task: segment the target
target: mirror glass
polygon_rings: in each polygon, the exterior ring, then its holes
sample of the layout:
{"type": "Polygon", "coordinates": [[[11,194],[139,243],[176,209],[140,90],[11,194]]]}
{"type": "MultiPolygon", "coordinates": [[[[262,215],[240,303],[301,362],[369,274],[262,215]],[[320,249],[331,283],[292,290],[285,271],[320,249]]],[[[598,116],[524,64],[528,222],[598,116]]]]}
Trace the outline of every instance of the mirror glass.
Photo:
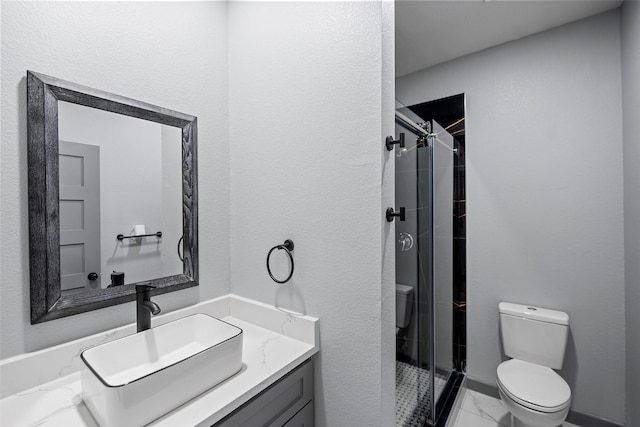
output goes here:
{"type": "Polygon", "coordinates": [[[29,186],[29,227],[31,324],[37,323],[135,300],[135,283],[154,286],[153,294],[160,294],[198,285],[197,200],[197,117],[45,75],[27,71],[27,130],[29,186]]]}
{"type": "Polygon", "coordinates": [[[60,100],[58,104],[61,290],[63,294],[134,283],[182,273],[182,265],[177,248],[182,235],[181,132],[179,128],[66,102],[60,100]],[[161,231],[162,237],[150,236],[118,240],[117,235],[155,234],[161,231]]]}

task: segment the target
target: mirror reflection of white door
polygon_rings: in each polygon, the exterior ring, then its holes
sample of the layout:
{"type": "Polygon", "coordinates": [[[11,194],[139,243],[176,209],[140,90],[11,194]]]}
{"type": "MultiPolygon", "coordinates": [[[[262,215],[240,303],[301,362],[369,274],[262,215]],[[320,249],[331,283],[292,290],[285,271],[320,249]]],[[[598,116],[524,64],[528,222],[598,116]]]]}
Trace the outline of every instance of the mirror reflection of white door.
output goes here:
{"type": "Polygon", "coordinates": [[[98,146],[63,141],[59,141],[59,186],[61,291],[67,291],[89,289],[97,289],[101,288],[100,255],[100,152],[98,146]]]}

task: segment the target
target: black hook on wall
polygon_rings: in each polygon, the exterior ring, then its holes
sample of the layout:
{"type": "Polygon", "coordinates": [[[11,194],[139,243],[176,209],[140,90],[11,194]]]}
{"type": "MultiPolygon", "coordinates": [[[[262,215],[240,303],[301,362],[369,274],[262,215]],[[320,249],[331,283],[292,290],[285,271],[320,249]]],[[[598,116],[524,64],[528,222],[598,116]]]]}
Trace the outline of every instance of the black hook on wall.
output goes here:
{"type": "Polygon", "coordinates": [[[405,221],[405,207],[401,207],[399,208],[399,212],[396,213],[392,207],[389,207],[386,211],[386,219],[389,223],[394,221],[395,217],[398,217],[400,221],[405,221]]]}
{"type": "Polygon", "coordinates": [[[387,136],[385,141],[385,145],[388,151],[394,150],[393,149],[395,144],[399,144],[400,147],[403,148],[405,147],[405,135],[404,133],[400,133],[399,139],[395,140],[393,136],[387,136]]]}

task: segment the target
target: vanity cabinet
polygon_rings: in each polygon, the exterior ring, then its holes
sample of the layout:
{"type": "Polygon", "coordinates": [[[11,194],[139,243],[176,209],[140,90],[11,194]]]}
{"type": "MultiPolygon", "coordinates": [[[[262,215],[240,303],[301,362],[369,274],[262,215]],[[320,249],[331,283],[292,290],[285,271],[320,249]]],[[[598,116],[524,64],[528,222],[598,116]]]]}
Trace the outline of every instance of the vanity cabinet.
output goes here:
{"type": "Polygon", "coordinates": [[[311,401],[284,425],[284,427],[314,427],[314,420],[313,401],[311,401]]]}
{"type": "Polygon", "coordinates": [[[313,427],[313,361],[309,359],[272,385],[239,408],[212,426],[213,427],[313,427]]]}

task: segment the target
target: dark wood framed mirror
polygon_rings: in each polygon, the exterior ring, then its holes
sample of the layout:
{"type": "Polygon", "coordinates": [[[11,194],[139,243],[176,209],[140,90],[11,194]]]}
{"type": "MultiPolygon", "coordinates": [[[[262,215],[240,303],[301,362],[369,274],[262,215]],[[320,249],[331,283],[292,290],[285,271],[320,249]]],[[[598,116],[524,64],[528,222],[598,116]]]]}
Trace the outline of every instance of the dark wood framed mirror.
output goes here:
{"type": "MultiPolygon", "coordinates": [[[[198,208],[197,175],[197,117],[34,72],[27,70],[27,120],[30,283],[31,323],[34,324],[135,300],[135,284],[147,284],[155,287],[153,294],[170,292],[198,285],[198,208]],[[156,272],[150,272],[150,278],[115,286],[113,281],[108,287],[102,286],[77,292],[63,292],[61,285],[60,170],[59,149],[59,106],[61,101],[176,128],[181,134],[181,156],[179,168],[181,172],[181,200],[177,200],[176,206],[181,206],[181,235],[176,244],[161,241],[164,237],[155,237],[156,251],[172,252],[180,261],[182,271],[156,278],[156,272]]],[[[108,235],[100,239],[113,239],[117,246],[116,236],[108,235]]],[[[130,186],[135,187],[136,183],[131,181],[130,186]]],[[[126,203],[120,208],[127,209],[126,203]]],[[[180,145],[179,139],[175,144],[180,145]]]]}

